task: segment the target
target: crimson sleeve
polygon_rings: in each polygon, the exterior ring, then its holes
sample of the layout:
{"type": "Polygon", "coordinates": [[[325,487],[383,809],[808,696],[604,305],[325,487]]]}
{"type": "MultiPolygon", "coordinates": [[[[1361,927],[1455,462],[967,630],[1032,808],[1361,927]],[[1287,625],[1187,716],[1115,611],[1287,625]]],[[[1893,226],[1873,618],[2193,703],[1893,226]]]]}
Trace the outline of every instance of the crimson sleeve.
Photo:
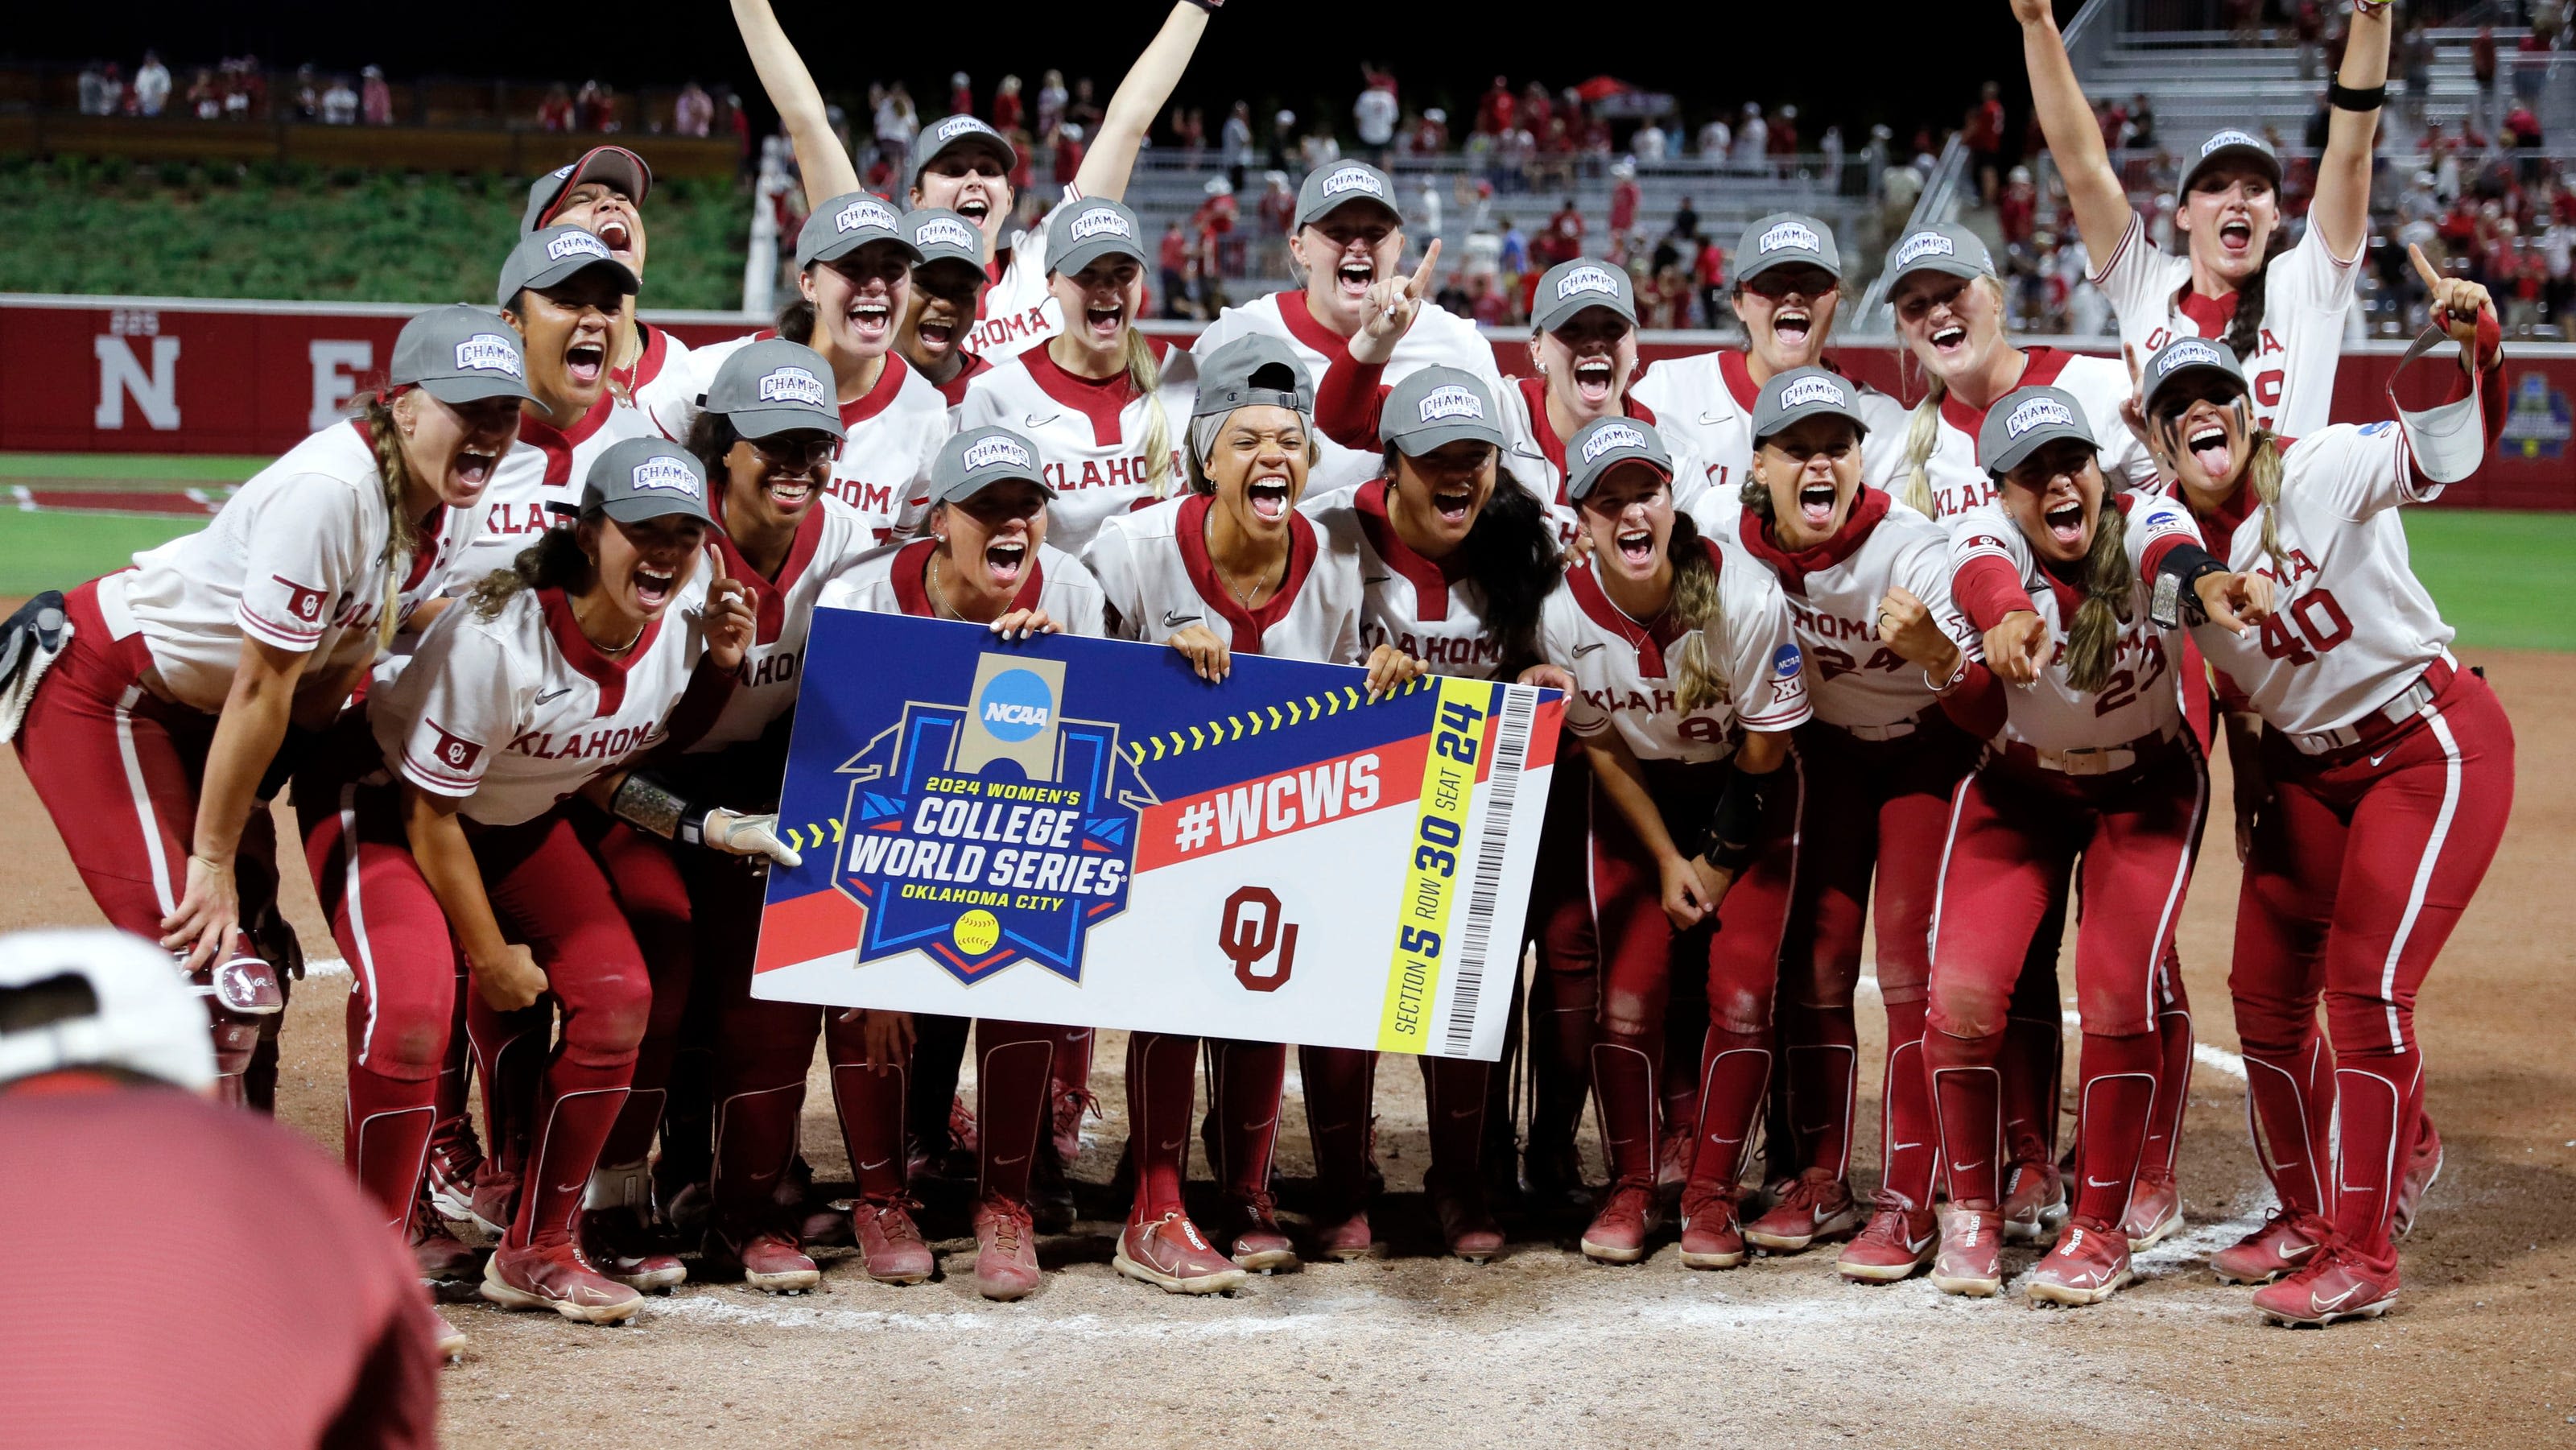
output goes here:
{"type": "Polygon", "coordinates": [[[1978,739],[1990,739],[2002,729],[2006,721],[2007,705],[2001,680],[1982,662],[1970,661],[1958,686],[1939,698],[1940,706],[1953,722],[1978,739]]]}
{"type": "Polygon", "coordinates": [[[1971,557],[1956,570],[1952,582],[1953,601],[1970,624],[1982,631],[1993,628],[2012,612],[2032,611],[2036,608],[2013,568],[2001,558],[1990,556],[1971,557]]]}
{"type": "Polygon", "coordinates": [[[1316,425],[1328,438],[1345,447],[1367,452],[1382,451],[1378,430],[1381,407],[1389,390],[1380,384],[1385,365],[1357,363],[1344,352],[1333,359],[1318,389],[1316,400],[1316,425]]]}
{"type": "Polygon", "coordinates": [[[717,723],[736,686],[736,672],[717,666],[711,654],[702,655],[680,700],[668,718],[665,745],[656,750],[657,759],[664,751],[675,754],[685,751],[717,723]]]}

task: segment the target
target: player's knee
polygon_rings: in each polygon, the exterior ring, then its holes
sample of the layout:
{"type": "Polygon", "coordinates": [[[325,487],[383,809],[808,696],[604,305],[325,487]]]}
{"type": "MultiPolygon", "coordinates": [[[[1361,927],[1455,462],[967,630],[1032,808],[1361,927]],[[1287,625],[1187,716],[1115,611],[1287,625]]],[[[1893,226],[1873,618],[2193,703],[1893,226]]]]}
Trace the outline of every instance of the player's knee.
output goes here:
{"type": "Polygon", "coordinates": [[[1773,992],[1766,986],[1729,983],[1712,983],[1709,992],[1709,1013],[1712,1024],[1728,1031],[1746,1034],[1765,1034],[1771,1029],[1773,1014],[1773,992]]]}
{"type": "Polygon", "coordinates": [[[2399,1048],[2413,1044],[2413,998],[2395,1001],[2372,994],[2329,990],[2324,996],[2324,1012],[2328,1036],[2339,1051],[2399,1048]]]}
{"type": "Polygon", "coordinates": [[[1955,1037],[1980,1038],[2003,1033],[2009,1015],[2010,993],[1989,983],[1949,980],[1936,976],[1928,986],[1928,1026],[1955,1037]]]}
{"type": "Polygon", "coordinates": [[[575,994],[566,996],[570,1008],[563,1028],[566,1045],[596,1056],[631,1056],[645,1037],[653,1015],[654,992],[640,960],[600,971],[575,994]]]}

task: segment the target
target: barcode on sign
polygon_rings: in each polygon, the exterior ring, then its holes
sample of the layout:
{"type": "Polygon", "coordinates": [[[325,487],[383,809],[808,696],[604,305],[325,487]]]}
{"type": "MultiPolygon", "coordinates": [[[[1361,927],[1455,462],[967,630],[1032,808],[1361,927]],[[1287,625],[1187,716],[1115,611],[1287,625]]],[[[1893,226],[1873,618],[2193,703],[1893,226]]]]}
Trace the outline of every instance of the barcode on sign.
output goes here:
{"type": "MultiPolygon", "coordinates": [[[[1517,790],[1524,768],[1537,697],[1535,689],[1505,686],[1476,865],[1473,873],[1461,950],[1454,963],[1452,993],[1446,1032],[1446,1053],[1455,1057],[1468,1052],[1478,1008],[1517,790]]],[[[1518,939],[1514,938],[1514,961],[1518,960],[1518,939]]]]}

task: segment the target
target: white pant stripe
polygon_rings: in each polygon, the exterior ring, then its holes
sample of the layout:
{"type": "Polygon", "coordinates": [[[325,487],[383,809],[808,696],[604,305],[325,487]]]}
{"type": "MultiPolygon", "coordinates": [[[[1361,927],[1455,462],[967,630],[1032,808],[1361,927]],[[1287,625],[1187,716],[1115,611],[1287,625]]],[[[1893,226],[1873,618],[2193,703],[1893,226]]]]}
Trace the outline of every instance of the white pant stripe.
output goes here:
{"type": "Polygon", "coordinates": [[[363,913],[358,825],[354,805],[356,785],[342,786],[338,811],[343,861],[343,896],[355,953],[353,968],[363,983],[367,1002],[366,1018],[361,1031],[357,1063],[367,1066],[381,1002],[370,936],[363,913]]]}
{"type": "Polygon", "coordinates": [[[138,819],[157,900],[165,916],[175,912],[178,901],[161,832],[135,744],[130,712],[144,696],[140,685],[129,685],[119,697],[114,713],[120,756],[129,791],[138,819]]]}
{"type": "Polygon", "coordinates": [[[2417,868],[2406,905],[2384,961],[2380,990],[2386,1012],[2390,1049],[2400,1052],[2405,1048],[2394,992],[2398,967],[2424,903],[2460,797],[2462,770],[2461,754],[2455,738],[2440,710],[2428,703],[2420,712],[2442,747],[2445,755],[2445,783],[2443,800],[2417,868]]]}

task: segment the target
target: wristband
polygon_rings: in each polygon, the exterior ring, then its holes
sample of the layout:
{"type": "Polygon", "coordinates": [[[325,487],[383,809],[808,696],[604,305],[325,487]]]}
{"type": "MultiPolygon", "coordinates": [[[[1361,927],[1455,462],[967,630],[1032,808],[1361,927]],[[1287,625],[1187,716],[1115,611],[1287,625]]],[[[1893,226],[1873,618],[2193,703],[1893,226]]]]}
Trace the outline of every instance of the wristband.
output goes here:
{"type": "Polygon", "coordinates": [[[2369,88],[2348,87],[2337,81],[2329,83],[2328,102],[2333,108],[2358,113],[2366,113],[2380,110],[2385,104],[2387,87],[2385,83],[2369,88]]]}
{"type": "Polygon", "coordinates": [[[2161,628],[2173,628],[2187,621],[2195,625],[2205,620],[2195,586],[2206,575],[2227,573],[2227,567],[2201,547],[2179,542],[2168,549],[2159,565],[2149,608],[2150,619],[2161,628]]]}
{"type": "Polygon", "coordinates": [[[1755,859],[1769,786],[1778,773],[1753,776],[1737,766],[1731,769],[1699,851],[1714,868],[1738,873],[1755,859]]]}
{"type": "Polygon", "coordinates": [[[1923,672],[1924,683],[1938,697],[1945,697],[1954,692],[1966,678],[1972,663],[1966,650],[1962,647],[1958,652],[1958,664],[1946,680],[1934,681],[1927,670],[1923,672]]]}
{"type": "Polygon", "coordinates": [[[639,769],[630,772],[611,798],[610,811],[614,817],[664,839],[681,840],[684,827],[692,832],[689,843],[695,844],[696,828],[702,824],[706,810],[680,796],[652,772],[639,769]]]}
{"type": "Polygon", "coordinates": [[[704,825],[712,808],[696,805],[687,805],[677,821],[673,839],[682,844],[704,846],[704,825]]]}

